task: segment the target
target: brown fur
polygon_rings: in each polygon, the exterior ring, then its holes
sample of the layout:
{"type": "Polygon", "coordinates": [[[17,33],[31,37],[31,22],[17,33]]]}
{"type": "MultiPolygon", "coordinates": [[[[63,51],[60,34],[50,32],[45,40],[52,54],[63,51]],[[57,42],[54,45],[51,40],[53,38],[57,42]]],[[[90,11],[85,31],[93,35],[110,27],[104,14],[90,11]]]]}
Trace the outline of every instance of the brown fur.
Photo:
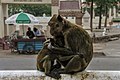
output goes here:
{"type": "MultiPolygon", "coordinates": [[[[83,55],[84,59],[86,63],[87,64],[80,69],[83,70],[87,67],[87,66],[91,60],[93,55],[93,49],[92,40],[88,33],[82,28],[78,25],[72,23],[66,20],[62,17],[59,15],[53,15],[53,16],[49,22],[48,25],[49,23],[50,28],[50,32],[52,36],[56,36],[55,35],[60,33],[61,32],[63,33],[65,42],[65,48],[60,50],[60,48],[59,51],[60,53],[61,51],[61,55],[65,55],[65,54],[69,55],[73,55],[73,54],[66,52],[63,53],[64,50],[68,49],[74,53],[74,54],[78,54],[83,55]]],[[[81,62],[81,66],[83,64],[82,61],[77,60],[77,62],[81,62]]],[[[57,52],[55,51],[58,51],[58,50],[54,49],[53,50],[57,53],[59,52],[57,52]]],[[[74,64],[73,66],[70,66],[70,69],[73,68],[74,64]]]]}
{"type": "Polygon", "coordinates": [[[37,60],[37,65],[36,63],[37,70],[44,71],[43,64],[43,62],[39,62],[48,54],[49,50],[47,48],[48,45],[44,45],[43,49],[39,51],[41,52],[38,53],[37,60]]]}
{"type": "MultiPolygon", "coordinates": [[[[44,47],[40,53],[40,55],[39,53],[37,59],[38,63],[37,61],[37,66],[39,69],[44,68],[46,67],[46,66],[43,67],[43,64],[40,64],[39,61],[47,55],[49,55],[46,53],[51,53],[49,54],[54,55],[50,57],[52,58],[53,57],[53,59],[56,55],[60,55],[59,56],[58,58],[60,62],[64,67],[63,71],[62,69],[61,69],[54,71],[50,72],[48,75],[57,79],[61,77],[60,76],[59,74],[64,73],[68,73],[81,71],[85,70],[88,65],[90,62],[92,58],[93,54],[93,49],[92,40],[88,33],[82,28],[81,27],[66,20],[62,17],[59,15],[53,15],[53,16],[49,22],[48,23],[49,27],[50,25],[50,34],[55,37],[59,35],[58,34],[62,33],[63,37],[63,39],[59,40],[64,42],[64,44],[62,44],[62,47],[57,46],[53,46],[55,47],[48,50],[48,49],[49,48],[44,46],[44,47]],[[55,75],[54,73],[55,71],[55,75]]],[[[50,59],[46,59],[47,64],[46,62],[46,64],[48,68],[48,66],[50,66],[49,69],[51,66],[53,64],[49,64],[51,63],[50,59]]]]}
{"type": "MultiPolygon", "coordinates": [[[[42,62],[41,61],[46,55],[50,55],[51,52],[50,52],[50,50],[48,49],[48,46],[51,42],[52,46],[54,46],[54,47],[64,47],[65,44],[64,42],[64,38],[63,35],[60,35],[61,33],[53,38],[50,38],[48,41],[45,42],[42,50],[38,53],[38,56],[37,56],[37,63],[36,65],[38,70],[40,70],[40,71],[44,71],[44,67],[43,67],[43,61],[42,62]],[[60,36],[59,35],[60,35],[60,36]]],[[[50,58],[52,58],[50,57],[50,58]]],[[[52,56],[52,55],[51,55],[52,56]]],[[[55,55],[54,55],[55,56],[55,55]]],[[[52,59],[53,60],[53,59],[52,59]]],[[[52,64],[51,65],[52,65],[52,64]]]]}

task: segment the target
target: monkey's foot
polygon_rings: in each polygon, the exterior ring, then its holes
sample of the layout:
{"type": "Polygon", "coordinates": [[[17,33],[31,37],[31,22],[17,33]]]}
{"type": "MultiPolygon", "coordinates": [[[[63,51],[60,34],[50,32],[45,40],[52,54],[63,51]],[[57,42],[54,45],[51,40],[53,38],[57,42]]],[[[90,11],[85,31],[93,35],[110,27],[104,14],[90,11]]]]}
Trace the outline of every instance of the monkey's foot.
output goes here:
{"type": "Polygon", "coordinates": [[[45,70],[43,69],[38,69],[40,70],[38,71],[45,72],[45,70]]]}
{"type": "Polygon", "coordinates": [[[73,71],[70,72],[63,69],[59,69],[56,71],[60,74],[71,74],[72,75],[76,73],[73,71]]]}
{"type": "Polygon", "coordinates": [[[42,72],[46,71],[44,69],[40,68],[37,67],[37,70],[42,72]]]}
{"type": "Polygon", "coordinates": [[[60,79],[61,77],[61,76],[58,72],[54,71],[51,71],[51,73],[46,73],[47,76],[57,79],[60,79]]]}
{"type": "Polygon", "coordinates": [[[57,65],[53,65],[51,70],[53,71],[57,71],[56,70],[61,68],[61,65],[59,64],[55,64],[57,65]]]}

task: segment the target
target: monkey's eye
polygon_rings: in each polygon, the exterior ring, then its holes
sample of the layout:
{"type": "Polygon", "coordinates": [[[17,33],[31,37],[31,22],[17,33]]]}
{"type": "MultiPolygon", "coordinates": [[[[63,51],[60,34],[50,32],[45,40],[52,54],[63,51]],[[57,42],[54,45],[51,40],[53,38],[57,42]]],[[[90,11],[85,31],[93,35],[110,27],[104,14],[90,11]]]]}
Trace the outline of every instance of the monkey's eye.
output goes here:
{"type": "Polygon", "coordinates": [[[56,27],[59,27],[59,24],[56,24],[56,27]]]}

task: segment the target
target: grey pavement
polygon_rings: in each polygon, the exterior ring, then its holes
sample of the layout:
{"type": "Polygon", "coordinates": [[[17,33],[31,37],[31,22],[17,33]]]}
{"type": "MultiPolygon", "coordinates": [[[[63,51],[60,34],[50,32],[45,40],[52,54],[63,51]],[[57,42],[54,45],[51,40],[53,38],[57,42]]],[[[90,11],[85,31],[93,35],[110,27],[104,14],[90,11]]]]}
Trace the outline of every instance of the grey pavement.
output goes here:
{"type": "MultiPolygon", "coordinates": [[[[116,57],[120,56],[120,39],[116,40],[115,40],[107,42],[96,43],[92,44],[94,45],[94,52],[97,52],[99,54],[100,53],[104,53],[105,56],[116,56],[116,57]]],[[[109,32],[107,32],[108,37],[110,35],[120,34],[120,29],[118,28],[114,28],[109,32]]],[[[98,34],[96,31],[96,35],[99,36],[101,35],[102,36],[100,32],[98,34]]]]}
{"type": "Polygon", "coordinates": [[[33,58],[29,58],[25,57],[27,58],[24,58],[20,57],[22,58],[18,57],[20,58],[16,57],[12,58],[8,57],[10,58],[0,58],[0,70],[33,70],[34,69],[35,71],[36,67],[35,64],[36,66],[36,58],[35,57],[33,58]]]}
{"type": "Polygon", "coordinates": [[[31,55],[21,54],[15,53],[11,53],[11,51],[9,50],[0,50],[0,70],[31,70],[36,69],[36,59],[37,55],[35,54],[31,55]]]}
{"type": "MultiPolygon", "coordinates": [[[[32,57],[28,58],[27,57],[21,58],[23,57],[16,57],[12,58],[8,57],[10,58],[0,58],[0,70],[36,70],[36,57],[32,57]]],[[[106,57],[102,56],[104,57],[93,57],[93,58],[88,67],[87,66],[87,70],[118,70],[116,71],[120,70],[120,58],[118,57],[106,57]]]]}
{"type": "Polygon", "coordinates": [[[109,56],[120,57],[120,38],[119,40],[108,42],[104,44],[104,48],[103,51],[106,56],[109,56]]]}
{"type": "Polygon", "coordinates": [[[91,62],[89,66],[88,65],[87,70],[105,70],[106,71],[107,70],[120,71],[120,57],[94,57],[91,62]]]}

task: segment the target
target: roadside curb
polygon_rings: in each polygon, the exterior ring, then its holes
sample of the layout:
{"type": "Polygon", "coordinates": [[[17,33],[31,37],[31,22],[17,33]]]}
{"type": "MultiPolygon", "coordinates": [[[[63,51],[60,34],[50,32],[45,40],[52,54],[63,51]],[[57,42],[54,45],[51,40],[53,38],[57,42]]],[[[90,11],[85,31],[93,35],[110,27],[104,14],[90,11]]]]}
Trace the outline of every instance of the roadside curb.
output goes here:
{"type": "Polygon", "coordinates": [[[109,35],[97,37],[94,37],[92,38],[94,43],[105,42],[116,40],[118,40],[120,38],[120,34],[112,34],[114,35],[109,35]]]}

